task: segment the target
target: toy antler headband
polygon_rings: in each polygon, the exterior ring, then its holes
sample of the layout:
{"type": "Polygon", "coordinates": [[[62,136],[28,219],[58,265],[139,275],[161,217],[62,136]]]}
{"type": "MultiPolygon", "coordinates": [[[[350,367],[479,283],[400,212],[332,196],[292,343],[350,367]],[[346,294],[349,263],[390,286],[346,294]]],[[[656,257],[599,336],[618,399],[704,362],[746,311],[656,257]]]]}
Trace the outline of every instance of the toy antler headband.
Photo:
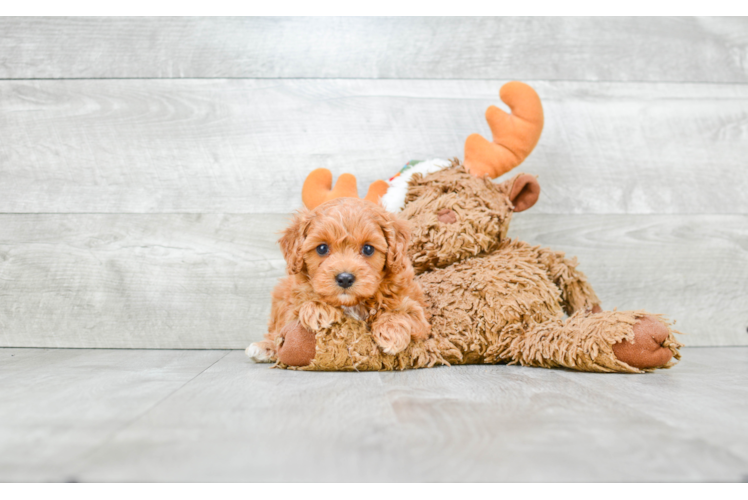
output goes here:
{"type": "Polygon", "coordinates": [[[531,152],[537,143],[542,132],[544,121],[543,109],[538,94],[528,85],[514,80],[501,87],[500,94],[501,100],[508,105],[513,113],[509,114],[494,106],[488,108],[485,115],[493,136],[493,142],[490,142],[478,134],[472,134],[466,139],[464,165],[471,174],[481,177],[487,175],[492,178],[496,178],[518,166],[531,152]]]}
{"type": "MultiPolygon", "coordinates": [[[[313,171],[307,176],[302,189],[302,200],[305,206],[309,209],[313,209],[325,202],[337,198],[349,197],[358,198],[356,179],[352,174],[342,174],[338,179],[333,189],[332,186],[332,173],[328,170],[324,168],[320,168],[313,171]]],[[[387,192],[388,184],[382,180],[378,180],[370,185],[368,192],[364,199],[378,204],[380,197],[387,192]]]]}

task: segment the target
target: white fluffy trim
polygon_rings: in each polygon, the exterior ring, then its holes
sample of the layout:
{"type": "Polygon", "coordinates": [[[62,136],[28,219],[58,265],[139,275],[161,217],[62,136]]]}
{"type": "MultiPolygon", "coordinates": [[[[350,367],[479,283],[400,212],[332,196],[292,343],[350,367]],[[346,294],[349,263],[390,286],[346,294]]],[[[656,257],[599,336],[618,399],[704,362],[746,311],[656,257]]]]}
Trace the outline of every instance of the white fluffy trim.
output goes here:
{"type": "Polygon", "coordinates": [[[441,170],[450,166],[452,162],[442,159],[433,159],[419,163],[403,172],[392,180],[388,182],[389,186],[388,191],[381,197],[381,202],[385,209],[391,212],[398,212],[403,209],[409,182],[414,174],[419,173],[425,175],[441,170]]]}

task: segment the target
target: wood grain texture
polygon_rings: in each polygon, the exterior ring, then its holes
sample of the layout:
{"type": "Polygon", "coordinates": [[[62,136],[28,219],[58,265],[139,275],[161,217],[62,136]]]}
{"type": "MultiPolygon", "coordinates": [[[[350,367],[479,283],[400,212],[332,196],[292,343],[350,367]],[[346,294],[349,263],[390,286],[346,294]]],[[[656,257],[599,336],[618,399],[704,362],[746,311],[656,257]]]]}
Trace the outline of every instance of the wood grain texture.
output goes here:
{"type": "Polygon", "coordinates": [[[389,176],[410,158],[461,156],[467,134],[488,131],[482,115],[505,81],[518,78],[534,85],[545,103],[547,125],[541,143],[521,170],[539,175],[544,194],[532,213],[515,216],[509,235],[576,255],[607,308],[644,308],[677,319],[687,345],[748,345],[748,18],[0,18],[0,346],[115,347],[131,349],[0,349],[0,481],[746,481],[748,473],[748,348],[685,348],[678,367],[643,376],[605,375],[502,366],[470,366],[395,373],[293,373],[251,363],[241,351],[131,350],[135,348],[243,348],[264,334],[271,289],[286,267],[274,240],[296,207],[304,176],[314,167],[355,173],[361,185],[389,176]]]}
{"type": "Polygon", "coordinates": [[[188,215],[62,215],[3,216],[0,273],[0,292],[2,299],[0,318],[0,345],[33,347],[208,348],[213,345],[244,347],[264,334],[270,305],[269,293],[285,271],[285,263],[276,245],[276,231],[286,224],[286,216],[188,215]]]}
{"type": "MultiPolygon", "coordinates": [[[[181,482],[85,481],[76,481],[79,496],[208,496],[319,496],[323,497],[392,496],[449,496],[453,497],[476,496],[568,496],[573,497],[592,496],[596,497],[611,496],[697,496],[712,497],[745,495],[745,483],[735,480],[716,483],[696,483],[687,481],[649,482],[622,481],[601,483],[591,482],[544,482],[540,483],[496,482],[423,483],[419,482],[399,483],[353,483],[349,482],[321,483],[202,482],[188,481],[181,482]]],[[[52,483],[0,483],[0,495],[25,498],[35,496],[64,496],[70,483],[56,482],[52,483]]]]}
{"type": "MultiPolygon", "coordinates": [[[[0,215],[0,346],[33,347],[204,348],[242,348],[263,336],[269,311],[271,290],[285,271],[285,264],[275,241],[288,218],[281,215],[201,215],[179,214],[124,215],[94,214],[40,214],[36,215],[0,215]]],[[[576,255],[607,309],[646,309],[676,319],[686,345],[748,345],[748,216],[708,215],[569,215],[517,214],[512,223],[509,236],[576,255]]]]}
{"type": "MultiPolygon", "coordinates": [[[[358,176],[361,191],[375,179],[391,177],[409,159],[462,156],[464,139],[472,132],[489,133],[482,114],[489,104],[497,104],[500,81],[230,80],[129,80],[59,81],[0,81],[0,213],[56,212],[137,213],[287,213],[298,208],[302,181],[312,168],[327,167],[337,176],[347,171],[358,176]]],[[[519,169],[539,176],[543,192],[535,213],[748,214],[748,170],[748,85],[631,83],[532,82],[545,102],[546,127],[538,148],[519,169]]]]}
{"type": "Polygon", "coordinates": [[[242,352],[202,353],[203,359],[187,358],[201,354],[170,351],[48,351],[41,355],[29,350],[0,349],[0,397],[5,403],[0,409],[0,480],[42,481],[532,481],[741,481],[748,475],[748,348],[685,348],[683,361],[673,369],[644,375],[588,374],[511,366],[456,366],[397,373],[309,373],[274,370],[251,362],[242,352]],[[23,359],[23,363],[6,364],[10,354],[23,359]],[[18,443],[35,443],[21,449],[18,443]]]}
{"type": "Polygon", "coordinates": [[[88,456],[137,419],[161,403],[204,370],[228,353],[219,351],[171,351],[0,349],[0,481],[72,481],[71,464],[88,456]]]}
{"type": "Polygon", "coordinates": [[[748,20],[742,18],[386,18],[2,18],[0,22],[0,78],[178,78],[189,77],[358,78],[517,79],[710,82],[748,82],[748,20]]]}
{"type": "MultiPolygon", "coordinates": [[[[596,380],[591,377],[571,377],[578,383],[639,411],[644,412],[661,423],[665,423],[688,441],[692,447],[707,443],[711,453],[725,460],[748,460],[748,385],[742,383],[748,375],[748,348],[705,348],[683,350],[687,358],[667,384],[660,384],[650,379],[618,377],[596,380]],[[686,394],[691,391],[700,395],[696,398],[689,398],[686,394]]],[[[702,463],[693,463],[690,467],[703,467],[702,463]]],[[[748,481],[748,474],[743,474],[742,481],[748,481]]]]}
{"type": "Polygon", "coordinates": [[[719,354],[729,353],[736,373],[728,376],[711,349],[686,349],[683,362],[672,370],[658,372],[652,377],[628,377],[617,374],[597,378],[595,374],[548,370],[511,370],[507,367],[475,369],[471,371],[444,370],[443,374],[423,370],[406,374],[383,373],[382,377],[399,421],[412,425],[410,462],[416,476],[442,473],[461,480],[544,481],[659,481],[703,477],[744,478],[747,458],[745,452],[734,454],[733,449],[745,448],[748,441],[742,436],[747,427],[748,406],[733,399],[744,390],[729,394],[729,389],[748,377],[746,349],[730,348],[714,349],[719,354]],[[730,379],[718,396],[709,399],[715,411],[727,414],[713,420],[711,411],[698,413],[702,399],[697,394],[710,391],[709,385],[730,379]],[[726,439],[731,432],[742,435],[732,440],[726,439]],[[723,439],[711,441],[719,433],[723,439]],[[561,377],[572,384],[561,384],[561,377]],[[701,378],[702,384],[691,384],[701,378]]]}

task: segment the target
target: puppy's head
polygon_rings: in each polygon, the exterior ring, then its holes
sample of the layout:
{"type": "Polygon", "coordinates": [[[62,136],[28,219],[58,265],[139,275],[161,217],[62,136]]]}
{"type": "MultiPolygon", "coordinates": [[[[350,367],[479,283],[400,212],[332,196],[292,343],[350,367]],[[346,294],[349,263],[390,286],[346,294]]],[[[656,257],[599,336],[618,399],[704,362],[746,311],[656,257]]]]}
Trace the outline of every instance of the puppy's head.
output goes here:
{"type": "Polygon", "coordinates": [[[289,274],[299,274],[310,283],[314,291],[326,302],[335,306],[352,306],[374,296],[384,281],[406,269],[409,264],[406,253],[409,239],[408,223],[398,218],[381,207],[370,202],[353,198],[339,198],[325,203],[312,210],[303,210],[297,213],[279,241],[285,257],[289,274]]]}

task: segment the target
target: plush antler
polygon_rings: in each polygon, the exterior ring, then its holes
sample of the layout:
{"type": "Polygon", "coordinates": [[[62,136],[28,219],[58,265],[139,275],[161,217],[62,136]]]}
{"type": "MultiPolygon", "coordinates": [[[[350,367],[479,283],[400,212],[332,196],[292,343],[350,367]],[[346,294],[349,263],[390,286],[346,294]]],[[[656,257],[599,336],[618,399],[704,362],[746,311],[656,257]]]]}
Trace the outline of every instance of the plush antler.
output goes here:
{"type": "Polygon", "coordinates": [[[542,132],[544,121],[542,105],[538,94],[528,85],[521,82],[513,81],[502,86],[500,93],[501,100],[508,105],[513,113],[509,114],[492,105],[486,110],[486,119],[492,132],[494,142],[490,142],[478,134],[471,134],[466,140],[464,165],[469,172],[477,176],[487,175],[492,178],[496,178],[519,165],[531,152],[537,143],[542,132]]]}
{"type": "MultiPolygon", "coordinates": [[[[313,171],[307,176],[302,189],[302,200],[305,206],[309,209],[313,209],[325,202],[336,198],[349,197],[358,198],[356,179],[352,174],[342,174],[339,178],[333,189],[332,186],[332,173],[328,170],[324,168],[320,168],[313,171]]],[[[368,192],[364,199],[378,204],[380,198],[387,192],[388,184],[382,180],[378,180],[370,185],[368,192]]]]}

